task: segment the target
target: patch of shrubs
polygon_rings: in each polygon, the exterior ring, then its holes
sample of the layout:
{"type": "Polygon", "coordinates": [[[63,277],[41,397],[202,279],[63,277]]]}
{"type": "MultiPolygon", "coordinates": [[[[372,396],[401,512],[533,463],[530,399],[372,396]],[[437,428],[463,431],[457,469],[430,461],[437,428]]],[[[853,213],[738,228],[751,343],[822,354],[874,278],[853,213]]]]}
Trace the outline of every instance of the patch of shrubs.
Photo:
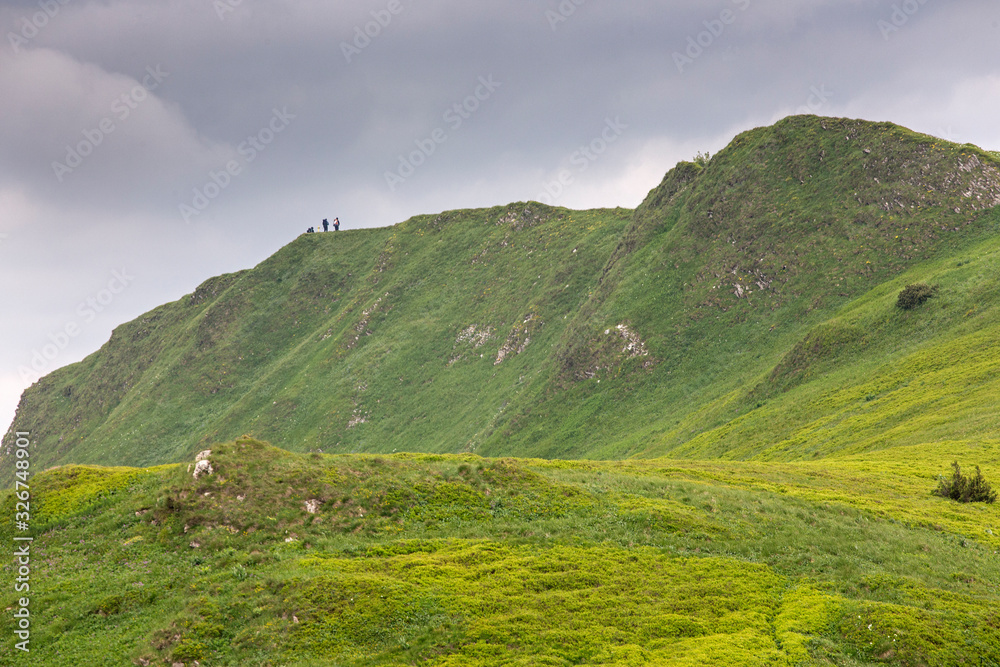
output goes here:
{"type": "Polygon", "coordinates": [[[908,285],[899,293],[896,306],[904,310],[909,310],[917,307],[921,305],[934,295],[937,288],[923,283],[908,285]]]}
{"type": "Polygon", "coordinates": [[[990,484],[983,478],[980,468],[976,465],[976,474],[972,477],[964,476],[957,461],[952,463],[953,473],[951,479],[940,478],[938,488],[932,493],[964,503],[975,502],[994,503],[997,498],[997,492],[992,489],[990,484]]]}

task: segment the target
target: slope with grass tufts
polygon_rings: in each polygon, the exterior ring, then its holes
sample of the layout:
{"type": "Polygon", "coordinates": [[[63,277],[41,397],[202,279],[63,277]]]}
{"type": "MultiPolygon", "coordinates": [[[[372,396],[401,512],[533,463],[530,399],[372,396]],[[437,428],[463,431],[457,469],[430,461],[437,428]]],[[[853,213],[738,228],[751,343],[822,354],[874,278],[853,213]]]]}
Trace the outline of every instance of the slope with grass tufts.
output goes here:
{"type": "Polygon", "coordinates": [[[390,228],[302,236],[254,269],[209,280],[192,294],[119,327],[100,352],[45,377],[24,394],[14,424],[4,440],[6,455],[15,430],[30,430],[38,440],[32,455],[40,467],[59,463],[147,465],[181,460],[217,442],[250,432],[292,451],[392,453],[402,451],[603,459],[651,456],[793,460],[943,441],[1000,439],[996,419],[997,264],[1000,250],[1000,163],[993,154],[908,131],[892,124],[802,116],[742,134],[709,161],[678,164],[637,210],[570,211],[531,203],[418,217],[390,228]],[[909,311],[894,307],[901,289],[918,282],[930,286],[936,296],[909,311]]]}

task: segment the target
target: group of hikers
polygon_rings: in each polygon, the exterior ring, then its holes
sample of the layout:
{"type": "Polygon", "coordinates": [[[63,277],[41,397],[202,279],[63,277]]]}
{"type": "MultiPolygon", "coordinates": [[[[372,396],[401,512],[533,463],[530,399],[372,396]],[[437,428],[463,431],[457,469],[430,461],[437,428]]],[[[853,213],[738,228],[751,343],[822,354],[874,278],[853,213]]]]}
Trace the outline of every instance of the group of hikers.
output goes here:
{"type": "MultiPolygon", "coordinates": [[[[328,233],[331,223],[327,219],[323,219],[322,223],[323,231],[328,233]]],[[[332,224],[335,231],[339,231],[340,225],[339,218],[335,218],[332,224]]],[[[316,233],[315,227],[309,227],[305,233],[316,233]]]]}

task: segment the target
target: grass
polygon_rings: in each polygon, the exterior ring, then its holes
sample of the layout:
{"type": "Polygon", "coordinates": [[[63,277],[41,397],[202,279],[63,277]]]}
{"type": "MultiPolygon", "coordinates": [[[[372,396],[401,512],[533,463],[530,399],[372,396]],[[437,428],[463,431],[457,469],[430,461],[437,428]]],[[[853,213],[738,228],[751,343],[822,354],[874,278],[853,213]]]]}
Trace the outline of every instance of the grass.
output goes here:
{"type": "MultiPolygon", "coordinates": [[[[212,447],[213,475],[194,480],[186,464],[144,470],[54,469],[32,480],[38,511],[32,561],[39,573],[32,583],[34,664],[100,664],[192,662],[217,665],[736,664],[808,665],[839,664],[950,665],[1000,659],[998,522],[996,507],[963,505],[932,495],[940,457],[965,451],[962,443],[910,451],[906,467],[896,459],[837,458],[815,463],[752,464],[665,460],[602,462],[486,459],[471,455],[299,455],[247,438],[212,447]]],[[[980,459],[997,461],[1000,443],[982,447],[980,459]]],[[[983,466],[988,478],[998,467],[983,466]]]]}
{"type": "MultiPolygon", "coordinates": [[[[1000,665],[998,506],[959,503],[932,494],[953,460],[995,483],[1000,475],[998,358],[1000,247],[1000,168],[995,155],[881,123],[798,116],[740,136],[710,160],[678,164],[637,210],[572,211],[533,203],[420,216],[389,228],[302,236],[253,269],[210,279],[188,296],[120,326],[100,352],[45,377],[25,393],[0,455],[8,464],[15,431],[31,432],[31,480],[33,657],[39,664],[368,665],[1000,665]],[[895,305],[908,284],[931,286],[934,296],[908,310],[895,305]],[[193,479],[194,454],[209,449],[214,474],[193,479]]],[[[0,464],[0,482],[11,485],[16,467],[0,464]]],[[[13,514],[15,497],[4,491],[2,503],[13,514]]]]}
{"type": "Polygon", "coordinates": [[[16,430],[35,432],[34,463],[43,467],[62,463],[145,466],[185,459],[210,444],[251,433],[292,451],[477,453],[481,455],[611,459],[647,456],[795,459],[933,441],[1000,437],[992,417],[996,408],[990,345],[995,337],[999,214],[986,206],[1000,193],[1000,173],[993,155],[886,124],[813,117],[795,117],[739,136],[705,164],[680,163],[636,210],[572,211],[531,203],[420,216],[389,228],[302,236],[253,269],[209,280],[191,295],[119,327],[103,350],[48,376],[26,392],[6,445],[16,430]],[[937,287],[935,298],[909,312],[893,307],[900,290],[919,282],[937,287]]]}

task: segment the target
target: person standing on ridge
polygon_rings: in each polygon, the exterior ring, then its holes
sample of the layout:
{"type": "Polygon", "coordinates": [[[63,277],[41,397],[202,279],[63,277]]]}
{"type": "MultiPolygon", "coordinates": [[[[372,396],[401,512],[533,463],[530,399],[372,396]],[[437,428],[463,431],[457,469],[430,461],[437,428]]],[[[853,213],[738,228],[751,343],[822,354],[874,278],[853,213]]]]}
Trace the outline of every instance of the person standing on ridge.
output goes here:
{"type": "Polygon", "coordinates": [[[334,229],[335,231],[339,231],[339,230],[340,225],[339,218],[335,218],[334,223],[334,229]]]}
{"type": "Polygon", "coordinates": [[[329,231],[329,222],[327,219],[323,219],[322,224],[324,233],[329,231]]]}

